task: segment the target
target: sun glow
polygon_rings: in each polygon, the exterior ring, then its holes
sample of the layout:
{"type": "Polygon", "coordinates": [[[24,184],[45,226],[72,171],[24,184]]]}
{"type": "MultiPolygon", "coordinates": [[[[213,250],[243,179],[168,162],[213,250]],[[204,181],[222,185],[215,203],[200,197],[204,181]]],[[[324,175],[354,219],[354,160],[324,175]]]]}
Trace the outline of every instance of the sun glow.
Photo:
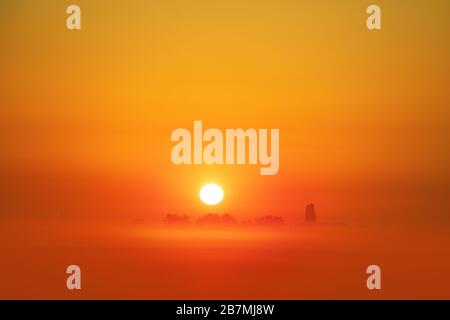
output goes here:
{"type": "Polygon", "coordinates": [[[223,200],[224,194],[223,190],[220,186],[216,184],[210,183],[211,184],[207,184],[201,188],[199,195],[200,195],[200,198],[205,204],[210,205],[215,205],[219,203],[223,200]]]}

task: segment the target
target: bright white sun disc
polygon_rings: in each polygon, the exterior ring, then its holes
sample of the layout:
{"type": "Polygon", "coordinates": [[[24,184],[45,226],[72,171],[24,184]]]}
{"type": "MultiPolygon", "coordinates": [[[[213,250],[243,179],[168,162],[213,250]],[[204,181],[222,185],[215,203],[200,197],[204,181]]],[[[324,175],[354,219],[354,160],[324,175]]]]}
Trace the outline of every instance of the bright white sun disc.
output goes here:
{"type": "Polygon", "coordinates": [[[200,193],[200,199],[206,204],[211,205],[215,205],[222,201],[223,197],[224,197],[224,193],[222,189],[219,185],[211,183],[212,184],[207,184],[201,188],[200,193]]]}

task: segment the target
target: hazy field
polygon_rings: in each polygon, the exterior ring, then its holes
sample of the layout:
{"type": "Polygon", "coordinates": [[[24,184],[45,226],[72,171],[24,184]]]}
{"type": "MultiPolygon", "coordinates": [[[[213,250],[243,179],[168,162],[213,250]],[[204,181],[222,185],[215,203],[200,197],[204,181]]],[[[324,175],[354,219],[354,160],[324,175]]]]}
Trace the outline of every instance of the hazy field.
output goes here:
{"type": "Polygon", "coordinates": [[[394,231],[384,230],[382,238],[377,237],[377,230],[359,227],[323,225],[311,226],[290,226],[266,228],[237,227],[223,228],[181,228],[131,223],[77,222],[67,221],[28,221],[2,222],[0,226],[1,237],[0,262],[0,298],[50,298],[191,299],[235,299],[374,298],[450,298],[450,254],[448,233],[435,231],[419,232],[412,230],[394,231]],[[377,263],[382,269],[382,290],[377,293],[366,289],[366,266],[377,263]],[[66,267],[71,264],[80,265],[82,272],[82,291],[70,291],[66,289],[66,267]]]}

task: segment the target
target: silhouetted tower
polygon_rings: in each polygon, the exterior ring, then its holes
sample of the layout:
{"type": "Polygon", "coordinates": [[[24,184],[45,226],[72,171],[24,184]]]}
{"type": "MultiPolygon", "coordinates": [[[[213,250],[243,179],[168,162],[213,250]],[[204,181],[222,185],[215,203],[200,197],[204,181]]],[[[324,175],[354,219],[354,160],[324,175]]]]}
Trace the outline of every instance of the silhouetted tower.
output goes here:
{"type": "Polygon", "coordinates": [[[305,218],[305,222],[308,223],[316,223],[317,216],[316,214],[315,207],[313,203],[306,205],[305,218]]]}

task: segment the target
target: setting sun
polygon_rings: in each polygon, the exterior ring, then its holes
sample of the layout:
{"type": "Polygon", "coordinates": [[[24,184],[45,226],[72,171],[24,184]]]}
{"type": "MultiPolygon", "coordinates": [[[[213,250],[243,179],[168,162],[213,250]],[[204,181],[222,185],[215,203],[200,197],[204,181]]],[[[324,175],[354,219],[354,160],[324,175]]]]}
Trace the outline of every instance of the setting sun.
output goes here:
{"type": "Polygon", "coordinates": [[[215,205],[219,203],[223,200],[224,194],[223,190],[222,189],[219,185],[215,184],[207,184],[201,188],[200,193],[200,198],[205,204],[210,205],[215,205]]]}

